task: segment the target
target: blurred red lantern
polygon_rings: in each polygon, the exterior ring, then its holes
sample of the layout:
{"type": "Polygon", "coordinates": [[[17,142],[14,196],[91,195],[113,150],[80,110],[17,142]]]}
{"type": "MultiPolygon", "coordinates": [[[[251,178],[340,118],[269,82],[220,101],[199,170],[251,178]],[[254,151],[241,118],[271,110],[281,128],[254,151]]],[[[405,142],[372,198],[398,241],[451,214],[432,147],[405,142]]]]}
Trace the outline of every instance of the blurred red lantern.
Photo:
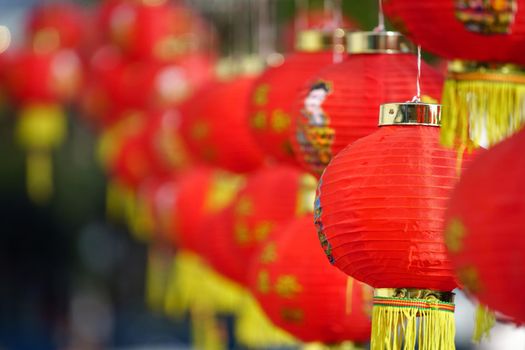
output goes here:
{"type": "MultiPolygon", "coordinates": [[[[296,158],[306,169],[319,176],[335,154],[351,143],[377,130],[377,105],[392,101],[408,101],[416,94],[417,57],[410,53],[410,44],[397,32],[357,32],[347,34],[349,56],[344,62],[327,68],[317,74],[308,87],[301,92],[294,108],[291,141],[296,158]]],[[[429,95],[434,101],[439,99],[442,86],[442,77],[438,72],[423,62],[422,66],[421,83],[424,95],[429,95]]]]}
{"type": "Polygon", "coordinates": [[[56,2],[52,3],[39,4],[31,9],[30,16],[27,25],[27,33],[31,43],[39,41],[41,45],[46,45],[50,49],[54,47],[55,49],[62,48],[79,49],[85,42],[87,31],[87,23],[84,15],[84,11],[81,7],[70,2],[56,2]]]}
{"type": "MultiPolygon", "coordinates": [[[[424,338],[418,343],[433,344],[433,348],[445,349],[454,348],[453,296],[451,292],[457,285],[450,261],[447,256],[442,234],[444,213],[448,199],[457,178],[458,166],[457,152],[443,148],[439,143],[439,128],[440,106],[417,103],[392,103],[381,105],[381,127],[378,131],[351,144],[337,155],[326,169],[321,179],[314,214],[321,244],[330,262],[349,275],[375,288],[372,339],[372,348],[382,349],[387,346],[392,349],[399,349],[395,342],[398,327],[404,322],[406,327],[415,331],[405,333],[405,347],[414,348],[417,336],[416,323],[418,316],[426,317],[419,326],[424,338]],[[387,314],[395,320],[390,323],[384,318],[387,314]]],[[[467,164],[465,155],[463,166],[467,164]]]]}
{"type": "Polygon", "coordinates": [[[173,208],[170,226],[170,234],[172,242],[178,247],[186,251],[201,254],[204,250],[203,246],[207,244],[206,230],[201,230],[202,225],[207,221],[210,216],[214,215],[231,203],[243,182],[242,177],[214,168],[203,166],[199,166],[182,174],[179,180],[173,208]]]}
{"type": "Polygon", "coordinates": [[[311,212],[315,187],[315,179],[311,176],[304,173],[298,168],[286,165],[278,165],[262,168],[248,177],[246,185],[239,193],[236,198],[227,209],[222,220],[227,225],[223,233],[228,235],[221,240],[219,247],[210,246],[212,256],[215,248],[230,252],[236,263],[232,266],[225,266],[221,259],[211,259],[217,271],[237,282],[243,284],[247,282],[248,262],[262,245],[269,238],[279,225],[284,223],[299,215],[311,212]]]}
{"type": "Polygon", "coordinates": [[[254,170],[262,164],[263,154],[255,142],[249,130],[247,113],[248,109],[249,96],[254,81],[254,77],[239,77],[231,81],[214,83],[206,86],[189,100],[181,110],[182,116],[181,132],[190,152],[198,159],[204,160],[215,166],[221,167],[227,170],[237,172],[246,172],[254,170]]]}
{"type": "Polygon", "coordinates": [[[308,215],[293,220],[282,227],[279,235],[266,243],[260,253],[253,260],[251,269],[250,284],[251,289],[264,310],[273,322],[278,326],[304,342],[321,342],[325,344],[336,344],[346,341],[361,343],[369,342],[370,334],[370,323],[373,293],[369,287],[348,277],[328,264],[320,248],[312,218],[308,215]]]}
{"type": "Polygon", "coordinates": [[[193,13],[190,9],[183,6],[175,6],[168,1],[146,2],[114,2],[110,1],[101,12],[101,21],[108,27],[111,38],[130,58],[142,60],[168,61],[201,48],[200,38],[210,34],[203,20],[193,13]]]}
{"type": "MultiPolygon", "coordinates": [[[[323,68],[333,63],[334,56],[333,47],[327,47],[323,40],[327,36],[333,37],[333,31],[325,33],[318,31],[308,31],[300,33],[304,36],[298,40],[298,51],[293,53],[286,57],[284,62],[276,66],[271,66],[256,80],[251,97],[249,115],[251,128],[256,140],[261,148],[278,160],[295,162],[289,139],[293,101],[289,96],[296,96],[309,78],[323,68]]],[[[343,37],[344,31],[339,29],[338,33],[343,37]]]]}
{"type": "Polygon", "coordinates": [[[523,181],[525,162],[523,151],[525,144],[525,130],[495,146],[477,158],[464,173],[451,198],[446,218],[445,242],[457,275],[464,288],[492,309],[514,318],[515,323],[525,323],[525,303],[522,298],[517,297],[515,292],[524,286],[525,263],[523,229],[525,221],[525,185],[523,181]]]}
{"type": "Polygon", "coordinates": [[[383,5],[384,11],[394,25],[401,31],[425,49],[445,58],[489,62],[519,62],[521,54],[517,56],[518,50],[525,41],[525,18],[518,12],[525,3],[521,0],[483,1],[452,0],[432,0],[423,2],[412,0],[384,0],[383,5]],[[492,50],[485,50],[489,46],[492,50]]]}
{"type": "Polygon", "coordinates": [[[114,163],[111,167],[114,174],[124,184],[130,188],[137,189],[140,183],[147,178],[152,176],[161,177],[167,176],[175,170],[180,170],[186,166],[188,162],[180,143],[171,138],[176,135],[169,129],[176,126],[169,124],[178,123],[178,115],[175,111],[167,110],[169,111],[145,113],[144,122],[141,128],[134,133],[132,132],[123,134],[124,138],[114,158],[114,163]]]}
{"type": "Polygon", "coordinates": [[[28,193],[34,201],[41,202],[47,200],[52,193],[52,166],[49,152],[62,143],[66,135],[66,115],[61,104],[70,101],[78,92],[81,79],[80,62],[77,55],[71,50],[47,51],[40,51],[27,49],[12,53],[6,57],[6,65],[5,76],[8,93],[19,108],[16,127],[16,139],[27,152],[27,183],[28,193]]]}
{"type": "Polygon", "coordinates": [[[462,60],[450,65],[443,95],[443,105],[447,106],[443,114],[442,142],[447,145],[462,144],[493,144],[519,129],[525,119],[525,114],[522,109],[525,99],[523,91],[525,82],[522,68],[513,66],[507,63],[525,64],[522,53],[522,48],[525,43],[525,17],[522,12],[525,7],[525,0],[470,1],[466,0],[435,0],[425,1],[403,0],[386,0],[384,4],[384,10],[392,22],[401,31],[425,49],[448,59],[462,60]]]}

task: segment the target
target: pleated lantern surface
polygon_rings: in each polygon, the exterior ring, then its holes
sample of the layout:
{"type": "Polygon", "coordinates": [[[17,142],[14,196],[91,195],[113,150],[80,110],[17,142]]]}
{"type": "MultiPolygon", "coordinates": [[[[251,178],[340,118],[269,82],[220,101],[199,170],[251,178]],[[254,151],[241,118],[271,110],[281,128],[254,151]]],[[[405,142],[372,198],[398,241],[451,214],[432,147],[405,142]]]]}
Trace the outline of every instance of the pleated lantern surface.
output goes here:
{"type": "Polygon", "coordinates": [[[464,288],[492,309],[500,312],[514,319],[517,324],[525,323],[525,301],[515,294],[524,287],[525,263],[523,229],[525,221],[525,186],[523,179],[525,168],[525,157],[522,150],[525,145],[525,131],[521,131],[512,137],[498,144],[477,158],[464,173],[451,198],[447,212],[445,238],[449,254],[458,277],[464,288]]]}
{"type": "Polygon", "coordinates": [[[182,116],[181,133],[190,153],[197,159],[203,160],[211,165],[223,168],[230,171],[243,173],[255,170],[263,163],[264,155],[251,135],[247,118],[249,97],[255,78],[246,76],[235,78],[229,81],[212,83],[206,86],[194,95],[181,110],[182,116]]]}
{"type": "Polygon", "coordinates": [[[463,163],[458,163],[457,151],[445,149],[439,142],[439,116],[441,106],[430,104],[392,103],[381,106],[381,127],[378,131],[351,144],[337,155],[326,169],[319,183],[314,215],[321,244],[330,262],[349,275],[375,288],[372,337],[372,349],[401,349],[402,341],[408,349],[413,349],[419,332],[419,349],[452,349],[454,345],[453,296],[451,292],[457,285],[451,263],[447,255],[443,238],[443,220],[447,202],[462,166],[467,164],[468,154],[463,155],[463,163]],[[419,327],[415,324],[419,316],[419,327]]]}
{"type": "MultiPolygon", "coordinates": [[[[296,51],[286,56],[283,62],[275,66],[269,66],[261,76],[255,81],[253,90],[251,94],[249,109],[250,126],[257,142],[262,149],[277,160],[290,162],[296,165],[289,139],[293,101],[289,96],[295,96],[300,92],[306,81],[323,68],[334,62],[334,44],[330,45],[325,44],[334,36],[334,31],[324,32],[314,30],[300,32],[296,45],[296,51]]],[[[338,29],[337,33],[341,36],[341,40],[344,40],[344,30],[338,29]]],[[[344,46],[337,47],[342,51],[344,46]]]]}
{"type": "MultiPolygon", "coordinates": [[[[382,103],[402,100],[414,94],[417,74],[417,58],[412,53],[412,47],[404,37],[395,32],[356,32],[347,34],[347,50],[349,55],[344,62],[330,66],[314,76],[298,96],[293,110],[291,141],[296,158],[304,168],[319,176],[335,154],[351,143],[377,130],[377,106],[382,103]]],[[[443,79],[441,74],[423,62],[421,86],[424,94],[432,100],[440,100],[443,79]]]]}
{"type": "Polygon", "coordinates": [[[82,78],[82,73],[80,60],[73,50],[65,49],[59,49],[53,48],[47,51],[48,39],[36,37],[32,47],[26,47],[14,52],[7,54],[6,60],[5,81],[8,93],[18,108],[18,114],[16,122],[15,133],[16,141],[27,151],[26,178],[28,194],[36,202],[44,202],[53,194],[53,184],[51,151],[61,145],[66,136],[67,128],[67,120],[63,105],[73,99],[78,93],[82,78]]]}
{"type": "Polygon", "coordinates": [[[522,48],[525,43],[525,0],[484,1],[444,0],[418,1],[414,0],[384,0],[384,11],[394,25],[424,49],[451,60],[461,60],[449,66],[449,73],[445,83],[442,103],[447,106],[443,113],[442,142],[448,146],[455,143],[491,145],[519,129],[525,118],[525,114],[522,109],[525,95],[525,78],[523,67],[510,64],[525,64],[522,53],[522,48]]]}
{"type": "Polygon", "coordinates": [[[355,343],[367,343],[370,338],[371,317],[373,292],[371,288],[349,277],[329,264],[320,248],[311,216],[307,215],[294,219],[281,227],[281,233],[276,237],[266,242],[260,253],[253,258],[250,274],[250,288],[270,319],[279,327],[285,330],[303,342],[318,342],[335,345],[349,340],[355,343]]]}
{"type": "Polygon", "coordinates": [[[315,194],[315,179],[298,168],[290,165],[275,165],[263,168],[251,174],[247,179],[246,185],[238,194],[236,198],[224,213],[224,221],[227,227],[223,232],[226,236],[216,243],[224,247],[210,247],[209,250],[220,249],[231,252],[232,263],[223,266],[221,259],[211,259],[214,266],[220,273],[241,284],[246,285],[249,265],[248,263],[264,242],[275,233],[278,226],[297,216],[312,211],[311,204],[315,194]]]}

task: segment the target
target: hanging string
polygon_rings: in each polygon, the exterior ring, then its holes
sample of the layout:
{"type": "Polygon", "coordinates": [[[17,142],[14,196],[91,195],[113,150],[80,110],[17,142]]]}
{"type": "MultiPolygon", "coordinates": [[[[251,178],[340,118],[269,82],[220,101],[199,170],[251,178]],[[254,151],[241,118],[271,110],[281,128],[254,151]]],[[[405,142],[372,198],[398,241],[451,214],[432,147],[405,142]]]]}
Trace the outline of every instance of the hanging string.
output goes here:
{"type": "Polygon", "coordinates": [[[376,28],[374,28],[374,32],[381,32],[385,31],[384,16],[382,0],[378,0],[378,24],[376,28]]]}
{"type": "Polygon", "coordinates": [[[329,3],[332,10],[333,22],[333,63],[339,63],[343,61],[344,53],[344,47],[343,43],[344,39],[344,31],[342,28],[343,23],[342,16],[342,0],[325,0],[325,4],[329,3]]]}
{"type": "Polygon", "coordinates": [[[420,85],[421,79],[421,47],[422,46],[418,45],[417,50],[417,67],[416,88],[416,96],[413,97],[412,102],[416,102],[417,103],[421,102],[421,89],[420,85]]]}
{"type": "Polygon", "coordinates": [[[309,24],[308,17],[308,12],[309,8],[308,4],[308,0],[295,0],[295,8],[296,16],[294,26],[295,24],[295,29],[296,35],[301,31],[307,29],[309,24]]]}

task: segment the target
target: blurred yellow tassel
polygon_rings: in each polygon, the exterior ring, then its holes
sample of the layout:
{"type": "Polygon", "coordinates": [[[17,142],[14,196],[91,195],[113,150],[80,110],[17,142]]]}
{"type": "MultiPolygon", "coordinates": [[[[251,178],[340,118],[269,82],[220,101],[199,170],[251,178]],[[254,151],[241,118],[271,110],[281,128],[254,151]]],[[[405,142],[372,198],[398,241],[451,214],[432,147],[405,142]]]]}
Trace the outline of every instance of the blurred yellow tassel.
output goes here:
{"type": "Polygon", "coordinates": [[[51,196],[53,192],[53,167],[51,157],[51,151],[58,146],[64,141],[66,133],[66,117],[60,105],[30,105],[25,107],[21,110],[17,120],[15,131],[15,136],[18,143],[28,152],[26,166],[26,181],[28,193],[31,199],[37,203],[42,203],[47,201],[51,196]]]}
{"type": "Polygon", "coordinates": [[[480,146],[488,147],[504,139],[520,129],[525,121],[525,112],[523,108],[525,101],[525,76],[523,72],[514,70],[507,65],[495,68],[477,67],[469,67],[463,62],[453,62],[449,69],[449,76],[445,82],[442,103],[444,105],[441,132],[441,141],[443,145],[450,147],[461,145],[465,145],[469,148],[480,146]]]}
{"type": "Polygon", "coordinates": [[[250,348],[266,348],[273,347],[294,346],[300,343],[292,336],[272,323],[264,313],[258,303],[248,291],[245,291],[244,299],[238,310],[235,332],[236,338],[239,343],[250,348]]]}
{"type": "Polygon", "coordinates": [[[472,338],[474,342],[478,343],[485,337],[489,338],[491,330],[495,324],[496,320],[494,312],[489,309],[485,306],[478,303],[476,310],[476,318],[474,332],[472,338]]]}
{"type": "Polygon", "coordinates": [[[153,233],[150,229],[153,227],[152,218],[148,216],[146,211],[136,194],[133,190],[124,188],[123,197],[125,213],[125,217],[128,228],[135,239],[141,242],[148,242],[151,240],[153,233]]]}
{"type": "Polygon", "coordinates": [[[114,222],[123,222],[125,219],[125,203],[126,189],[117,181],[109,179],[107,184],[106,193],[106,217],[114,222]]]}
{"type": "Polygon", "coordinates": [[[190,311],[192,328],[192,332],[193,348],[204,350],[226,350],[226,343],[225,334],[219,329],[219,324],[211,308],[194,305],[190,311]]]}
{"type": "Polygon", "coordinates": [[[26,162],[27,160],[26,169],[26,185],[29,196],[34,203],[44,203],[48,201],[53,192],[53,175],[51,155],[45,151],[30,151],[27,155],[26,162]]]}
{"type": "Polygon", "coordinates": [[[364,350],[364,348],[353,343],[354,342],[347,341],[340,344],[325,344],[317,342],[304,344],[302,347],[303,350],[364,350]]]}
{"type": "Polygon", "coordinates": [[[145,292],[147,305],[153,310],[157,312],[162,312],[163,310],[165,297],[167,292],[167,286],[168,276],[170,272],[171,255],[166,251],[154,245],[149,246],[148,254],[146,276],[146,288],[145,292]]]}
{"type": "Polygon", "coordinates": [[[164,305],[166,313],[175,317],[181,317],[195,305],[206,305],[216,313],[232,313],[236,311],[243,296],[242,288],[213,271],[200,257],[193,253],[186,251],[179,251],[173,260],[166,297],[164,305]]]}

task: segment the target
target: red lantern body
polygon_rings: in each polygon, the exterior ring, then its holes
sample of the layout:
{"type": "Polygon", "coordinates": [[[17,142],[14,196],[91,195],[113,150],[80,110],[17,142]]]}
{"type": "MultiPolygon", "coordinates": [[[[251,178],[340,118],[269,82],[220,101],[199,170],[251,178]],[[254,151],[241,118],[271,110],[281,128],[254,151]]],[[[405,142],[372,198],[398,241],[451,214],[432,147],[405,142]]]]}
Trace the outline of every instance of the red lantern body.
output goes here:
{"type": "Polygon", "coordinates": [[[175,195],[175,203],[173,207],[170,228],[172,242],[182,249],[199,254],[203,254],[208,238],[208,230],[212,230],[214,227],[206,227],[202,230],[203,225],[208,221],[210,217],[216,214],[231,203],[242,183],[242,178],[215,168],[203,166],[199,166],[182,174],[178,183],[177,192],[175,195]]]}
{"type": "Polygon", "coordinates": [[[190,33],[197,31],[204,36],[206,30],[203,20],[199,18],[187,8],[182,6],[174,6],[168,2],[161,2],[154,4],[123,2],[113,3],[109,1],[101,15],[101,19],[109,28],[111,38],[130,58],[141,60],[168,61],[199,48],[199,44],[190,33]]]}
{"type": "Polygon", "coordinates": [[[55,3],[40,4],[32,8],[29,20],[27,24],[27,31],[32,41],[46,39],[42,36],[47,36],[49,45],[64,48],[78,49],[84,42],[87,33],[86,19],[83,13],[83,9],[69,2],[59,2],[55,3]]]}
{"type": "MultiPolygon", "coordinates": [[[[291,142],[297,159],[304,168],[319,176],[335,154],[351,143],[377,130],[377,106],[385,102],[410,100],[416,91],[417,59],[413,54],[355,54],[349,56],[344,62],[334,65],[323,70],[313,79],[308,87],[301,92],[294,108],[291,142]]],[[[423,62],[422,67],[422,85],[423,93],[435,100],[440,100],[443,78],[437,71],[423,62]]]]}
{"type": "Polygon", "coordinates": [[[312,53],[304,52],[296,52],[289,55],[281,65],[274,67],[269,67],[255,82],[251,98],[249,115],[251,128],[256,139],[261,148],[278,160],[295,162],[289,139],[293,101],[289,96],[296,96],[305,83],[312,75],[333,62],[333,53],[324,51],[312,53]]]}
{"type": "Polygon", "coordinates": [[[505,0],[493,5],[497,1],[483,2],[475,5],[463,0],[434,0],[428,1],[406,0],[386,0],[384,4],[384,11],[397,28],[425,49],[448,59],[458,59],[491,62],[525,62],[522,58],[521,49],[525,40],[525,18],[522,14],[525,2],[521,0],[505,0]]]}
{"type": "Polygon", "coordinates": [[[198,159],[202,159],[215,166],[221,167],[234,172],[245,172],[253,170],[260,166],[263,160],[263,153],[258,147],[249,130],[247,113],[249,95],[255,78],[241,77],[231,81],[210,84],[191,98],[181,110],[182,116],[181,132],[190,152],[198,159]]]}
{"type": "Polygon", "coordinates": [[[519,133],[497,145],[476,159],[464,173],[451,198],[447,214],[445,239],[456,273],[466,290],[473,294],[484,304],[513,318],[519,323],[525,322],[525,304],[523,299],[516,294],[524,285],[525,263],[523,231],[525,220],[525,185],[523,181],[525,168],[525,158],[522,151],[525,146],[525,131],[519,133]]]}
{"type": "Polygon", "coordinates": [[[298,218],[283,226],[279,235],[265,244],[261,252],[253,259],[250,280],[251,289],[264,310],[272,321],[278,326],[304,342],[322,342],[326,344],[336,344],[348,340],[358,343],[368,342],[370,335],[370,326],[372,289],[350,278],[328,264],[319,245],[311,215],[298,218]]]}
{"type": "Polygon", "coordinates": [[[239,193],[236,198],[226,210],[222,219],[227,226],[222,232],[226,235],[220,243],[224,252],[229,250],[234,263],[234,271],[227,270],[224,266],[215,266],[218,271],[241,284],[246,284],[248,269],[248,262],[266,240],[270,238],[280,224],[284,223],[297,216],[311,211],[315,187],[315,180],[309,175],[304,173],[298,168],[285,165],[279,165],[261,169],[248,177],[246,185],[239,193]]]}
{"type": "Polygon", "coordinates": [[[62,50],[45,53],[38,53],[31,50],[22,50],[6,57],[7,61],[6,78],[9,91],[16,103],[26,105],[30,103],[58,103],[66,101],[75,96],[79,89],[82,76],[80,59],[72,50],[62,50]]]}
{"type": "Polygon", "coordinates": [[[166,112],[149,113],[145,113],[144,123],[138,130],[125,132],[121,136],[125,137],[122,140],[114,140],[119,148],[111,166],[111,170],[120,181],[130,188],[137,189],[140,183],[147,178],[152,176],[163,177],[169,176],[174,170],[183,168],[186,159],[182,153],[175,158],[170,157],[169,152],[173,152],[172,145],[168,144],[170,135],[164,135],[167,125],[173,118],[177,119],[177,115],[172,111],[164,111],[166,112]],[[119,145],[119,141],[123,142],[119,145]]]}
{"type": "Polygon", "coordinates": [[[439,128],[422,126],[384,126],[378,131],[358,141],[341,151],[322,175],[315,212],[321,242],[329,260],[347,274],[376,288],[424,288],[442,291],[451,291],[457,286],[450,261],[447,256],[442,235],[443,217],[448,198],[457,178],[457,163],[455,151],[445,149],[439,145],[439,128]]]}

